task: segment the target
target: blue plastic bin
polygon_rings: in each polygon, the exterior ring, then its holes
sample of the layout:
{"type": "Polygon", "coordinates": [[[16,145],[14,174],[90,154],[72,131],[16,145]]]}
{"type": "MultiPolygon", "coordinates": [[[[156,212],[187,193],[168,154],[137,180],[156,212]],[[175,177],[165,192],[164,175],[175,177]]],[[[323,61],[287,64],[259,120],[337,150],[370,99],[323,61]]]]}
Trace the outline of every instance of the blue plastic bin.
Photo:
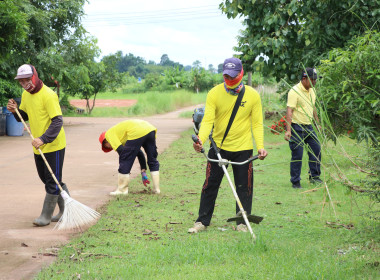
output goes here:
{"type": "Polygon", "coordinates": [[[9,136],[23,136],[24,128],[23,123],[17,121],[12,113],[5,108],[7,107],[3,107],[3,112],[5,112],[6,116],[6,134],[9,136]]]}

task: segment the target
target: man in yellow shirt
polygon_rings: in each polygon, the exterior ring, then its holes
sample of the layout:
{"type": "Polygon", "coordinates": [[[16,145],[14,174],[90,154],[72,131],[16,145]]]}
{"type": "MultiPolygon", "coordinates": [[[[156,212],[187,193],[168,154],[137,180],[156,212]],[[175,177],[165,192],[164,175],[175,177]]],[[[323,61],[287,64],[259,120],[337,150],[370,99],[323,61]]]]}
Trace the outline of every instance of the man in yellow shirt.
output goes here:
{"type": "MultiPolygon", "coordinates": [[[[142,154],[141,147],[143,147],[147,155],[147,160],[153,182],[153,193],[160,194],[159,181],[159,163],[157,159],[156,135],[157,129],[147,121],[139,120],[126,120],[115,125],[105,132],[100,135],[99,141],[104,152],[108,152],[115,150],[119,155],[118,184],[116,191],[110,193],[110,195],[127,195],[130,178],[130,172],[136,157],[142,154]]],[[[145,172],[142,172],[142,177],[144,185],[147,180],[145,172]]],[[[141,168],[144,168],[141,160],[139,159],[141,168]]]]}
{"type": "MultiPolygon", "coordinates": [[[[30,128],[32,134],[35,138],[32,142],[34,153],[35,162],[38,174],[41,180],[45,185],[46,194],[41,215],[33,223],[37,226],[47,226],[51,221],[57,222],[62,215],[65,206],[63,198],[59,195],[60,191],[49,171],[38,150],[39,149],[43,152],[55,176],[64,190],[68,192],[67,186],[62,181],[62,171],[65,153],[66,141],[65,132],[63,128],[63,120],[57,94],[43,83],[39,78],[35,67],[29,64],[24,64],[18,68],[16,79],[24,89],[21,100],[20,106],[18,110],[25,121],[29,120],[30,128]],[[52,217],[57,201],[60,211],[56,216],[52,217]]],[[[13,113],[17,121],[21,121],[16,112],[17,104],[12,98],[7,103],[7,109],[13,113]]]]}
{"type": "MultiPolygon", "coordinates": [[[[237,162],[242,162],[248,159],[253,153],[253,143],[252,134],[253,134],[260,159],[262,160],[268,155],[264,147],[264,141],[262,107],[259,94],[251,87],[244,85],[242,81],[244,73],[241,61],[236,58],[229,58],[224,61],[223,68],[224,83],[218,85],[211,89],[207,96],[204,116],[199,131],[199,142],[193,144],[195,151],[200,152],[208,138],[212,129],[212,136],[216,144],[220,151],[222,158],[237,162]],[[222,143],[223,137],[239,93],[245,88],[245,92],[233,122],[223,144],[222,143]]],[[[222,168],[216,163],[208,161],[206,171],[206,178],[202,189],[199,212],[199,215],[193,227],[189,229],[188,233],[196,233],[204,230],[210,224],[219,188],[224,175],[222,168]]],[[[249,214],[251,213],[253,192],[253,174],[252,161],[247,165],[232,165],[237,193],[245,211],[249,214]]],[[[215,152],[211,147],[207,156],[212,159],[218,159],[215,152]]],[[[247,227],[243,222],[236,226],[239,231],[248,231],[247,227]]],[[[239,208],[236,204],[236,213],[239,213],[239,208]]]]}
{"type": "Polygon", "coordinates": [[[307,68],[302,73],[300,82],[291,89],[288,94],[286,121],[287,121],[287,128],[285,134],[285,140],[289,141],[289,145],[291,150],[292,156],[290,166],[291,183],[293,188],[301,188],[300,179],[301,181],[301,173],[303,150],[304,144],[307,144],[309,148],[308,152],[309,160],[309,178],[312,183],[321,183],[320,175],[321,147],[312,125],[314,119],[318,124],[319,122],[315,105],[316,96],[313,88],[318,77],[315,69],[311,68],[307,68]]]}

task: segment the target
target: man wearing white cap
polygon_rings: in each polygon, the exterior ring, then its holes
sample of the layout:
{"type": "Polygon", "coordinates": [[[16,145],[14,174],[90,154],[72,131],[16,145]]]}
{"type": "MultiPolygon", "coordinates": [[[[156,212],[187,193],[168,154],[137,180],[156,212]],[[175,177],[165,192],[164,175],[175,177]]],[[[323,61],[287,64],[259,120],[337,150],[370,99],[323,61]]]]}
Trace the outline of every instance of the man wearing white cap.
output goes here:
{"type": "MultiPolygon", "coordinates": [[[[63,198],[59,195],[60,190],[50,173],[38,150],[39,149],[43,152],[54,174],[64,190],[68,192],[67,186],[62,181],[62,172],[65,153],[66,141],[65,133],[63,127],[63,120],[57,94],[43,83],[39,78],[36,70],[34,66],[29,64],[24,64],[18,68],[16,79],[24,89],[21,100],[20,106],[18,109],[22,117],[25,121],[29,120],[31,133],[35,138],[32,142],[34,153],[35,162],[38,174],[41,180],[45,185],[46,194],[42,211],[40,217],[34,220],[33,224],[37,226],[46,226],[52,221],[56,223],[63,214],[64,206],[63,198]],[[60,212],[56,216],[52,217],[57,201],[58,203],[60,212]]],[[[21,121],[16,113],[17,103],[11,98],[7,105],[7,109],[13,113],[17,121],[21,121]]]]}

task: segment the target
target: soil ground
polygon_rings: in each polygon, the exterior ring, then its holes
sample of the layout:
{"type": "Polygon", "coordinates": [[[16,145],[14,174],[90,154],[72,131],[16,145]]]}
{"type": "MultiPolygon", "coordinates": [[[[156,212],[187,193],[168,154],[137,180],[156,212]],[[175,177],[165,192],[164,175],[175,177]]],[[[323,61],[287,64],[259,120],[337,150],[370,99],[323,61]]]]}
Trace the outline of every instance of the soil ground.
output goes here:
{"type": "MultiPolygon", "coordinates": [[[[45,227],[36,227],[31,223],[40,214],[45,193],[44,187],[37,174],[34,162],[30,136],[25,131],[23,136],[15,137],[4,136],[0,137],[0,230],[0,279],[30,279],[44,267],[53,262],[59,246],[66,244],[77,233],[73,231],[57,231],[53,230],[55,222],[45,227]]],[[[76,200],[94,209],[98,209],[110,200],[109,192],[116,188],[118,161],[118,156],[116,152],[105,153],[101,151],[98,139],[100,133],[126,118],[82,118],[64,117],[64,124],[67,143],[63,174],[63,180],[68,186],[71,196],[76,200]]],[[[188,119],[178,117],[180,112],[192,111],[196,106],[192,106],[170,113],[143,118],[158,128],[157,143],[159,153],[163,152],[173,141],[179,138],[180,133],[192,127],[192,122],[188,119]]],[[[136,160],[131,173],[132,178],[139,175],[139,166],[136,160]]],[[[161,195],[166,191],[161,190],[161,195]]]]}
{"type": "MultiPolygon", "coordinates": [[[[137,100],[133,99],[117,100],[113,100],[99,99],[95,101],[96,107],[105,107],[109,106],[116,107],[128,107],[133,105],[137,103],[137,100]]],[[[75,107],[80,108],[86,108],[86,101],[84,100],[70,100],[70,104],[75,107]]],[[[92,102],[89,103],[92,105],[92,102]]]]}

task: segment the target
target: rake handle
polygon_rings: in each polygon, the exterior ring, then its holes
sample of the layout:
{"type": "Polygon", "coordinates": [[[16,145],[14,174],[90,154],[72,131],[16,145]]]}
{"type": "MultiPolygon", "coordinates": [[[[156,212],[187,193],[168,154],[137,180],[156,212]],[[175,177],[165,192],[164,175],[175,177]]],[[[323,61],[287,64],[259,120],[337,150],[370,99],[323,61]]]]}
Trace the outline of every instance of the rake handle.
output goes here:
{"type": "MultiPolygon", "coordinates": [[[[62,193],[63,190],[61,186],[53,172],[43,153],[39,147],[38,150],[46,165],[49,171],[55,182],[59,188],[62,193]]],[[[18,108],[15,108],[15,110],[19,118],[22,122],[24,126],[27,130],[29,134],[33,141],[35,139],[32,134],[30,130],[26,124],[24,120],[19,112],[18,108]]]]}

